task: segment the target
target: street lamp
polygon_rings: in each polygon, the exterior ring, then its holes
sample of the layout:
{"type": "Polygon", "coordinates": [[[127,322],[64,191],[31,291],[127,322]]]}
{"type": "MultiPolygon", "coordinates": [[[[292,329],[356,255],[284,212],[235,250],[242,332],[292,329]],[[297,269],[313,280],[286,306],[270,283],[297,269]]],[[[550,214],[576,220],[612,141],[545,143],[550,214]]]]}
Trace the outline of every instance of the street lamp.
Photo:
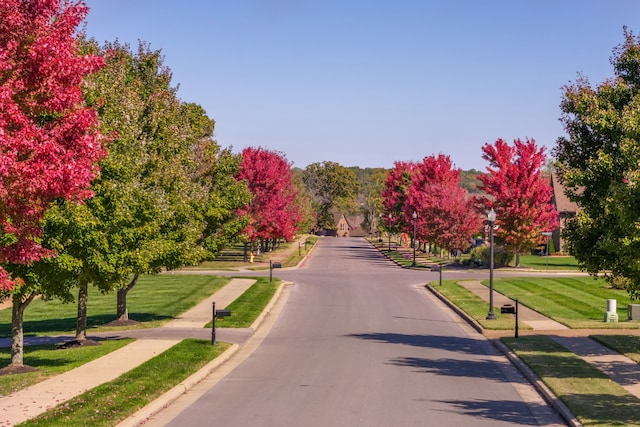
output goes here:
{"type": "Polygon", "coordinates": [[[489,222],[490,234],[490,302],[489,311],[486,320],[495,320],[496,318],[494,313],[493,300],[493,281],[494,259],[494,225],[496,218],[496,213],[493,208],[487,213],[487,218],[489,222]]]}
{"type": "Polygon", "coordinates": [[[388,230],[387,228],[389,243],[389,252],[391,252],[391,226],[392,214],[390,211],[388,214],[388,230]]]}
{"type": "Polygon", "coordinates": [[[413,258],[412,267],[416,267],[416,231],[417,213],[414,211],[412,215],[413,221],[413,258]]]}

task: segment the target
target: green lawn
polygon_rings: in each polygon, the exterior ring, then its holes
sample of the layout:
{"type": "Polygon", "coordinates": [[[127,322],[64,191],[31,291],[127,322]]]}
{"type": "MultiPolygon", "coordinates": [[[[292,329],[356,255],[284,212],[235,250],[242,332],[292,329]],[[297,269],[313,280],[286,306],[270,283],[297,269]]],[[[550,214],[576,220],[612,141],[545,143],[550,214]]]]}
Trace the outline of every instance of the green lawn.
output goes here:
{"type": "MultiPolygon", "coordinates": [[[[627,306],[631,301],[626,291],[611,289],[605,280],[586,277],[522,278],[507,278],[494,280],[494,289],[512,299],[517,299],[523,304],[573,329],[583,329],[594,328],[599,329],[640,328],[640,321],[627,321],[627,306]],[[603,323],[608,299],[616,299],[619,323],[603,323]]],[[[487,285],[487,281],[482,282],[487,285]]]]}
{"type": "MultiPolygon", "coordinates": [[[[239,328],[249,328],[261,313],[272,298],[280,285],[281,281],[274,279],[271,283],[268,277],[263,277],[259,278],[255,277],[256,282],[239,297],[225,308],[231,310],[231,316],[216,321],[216,327],[239,328]]],[[[210,323],[205,327],[211,327],[210,323]]]]}
{"type": "MultiPolygon", "coordinates": [[[[12,375],[0,375],[0,396],[5,395],[37,383],[50,377],[73,369],[118,349],[131,342],[131,339],[123,339],[119,340],[102,340],[101,345],[64,348],[59,345],[43,345],[27,347],[24,356],[24,364],[37,369],[31,372],[12,375]]],[[[9,365],[11,361],[10,348],[0,348],[0,368],[9,365]]]]}
{"type": "MultiPolygon", "coordinates": [[[[485,320],[488,313],[488,304],[479,297],[459,284],[457,280],[442,280],[442,286],[439,285],[439,281],[431,282],[431,286],[437,291],[478,322],[484,329],[493,330],[509,330],[514,329],[515,325],[514,317],[510,314],[500,314],[500,310],[497,306],[494,310],[496,316],[496,320],[485,320]]],[[[519,321],[519,329],[532,329],[519,321]]]]}
{"type": "Polygon", "coordinates": [[[568,256],[548,256],[526,255],[520,255],[520,267],[525,268],[529,268],[537,270],[568,270],[579,271],[578,263],[574,257],[568,256]]]}
{"type": "MultiPolygon", "coordinates": [[[[192,307],[228,283],[228,278],[209,276],[164,274],[155,276],[143,276],[129,293],[128,298],[129,318],[143,323],[141,327],[156,327],[192,307]]],[[[47,335],[75,333],[77,309],[76,304],[64,304],[58,301],[45,301],[37,299],[26,308],[24,318],[24,335],[47,335]]],[[[116,308],[116,293],[103,295],[96,289],[90,286],[87,313],[88,327],[94,330],[109,330],[102,325],[115,320],[116,308]]],[[[10,337],[11,309],[0,310],[0,336],[10,337]]]]}
{"type": "Polygon", "coordinates": [[[584,426],[640,426],[640,400],[625,390],[622,386],[612,381],[604,374],[547,336],[528,336],[517,338],[503,338],[503,342],[509,346],[519,358],[523,360],[567,406],[584,426]]]}
{"type": "Polygon", "coordinates": [[[213,347],[209,341],[186,339],[173,347],[112,381],[99,386],[80,395],[33,419],[18,425],[23,426],[90,426],[95,427],[116,425],[172,388],[214,359],[231,345],[227,343],[217,343],[213,347]]]}

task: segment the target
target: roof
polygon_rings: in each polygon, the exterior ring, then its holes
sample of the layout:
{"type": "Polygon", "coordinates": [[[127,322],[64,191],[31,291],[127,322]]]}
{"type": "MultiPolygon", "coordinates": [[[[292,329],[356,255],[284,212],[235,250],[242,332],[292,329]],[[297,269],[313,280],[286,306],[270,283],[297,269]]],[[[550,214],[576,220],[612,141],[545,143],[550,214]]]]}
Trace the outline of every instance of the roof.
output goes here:
{"type": "Polygon", "coordinates": [[[559,214],[574,214],[578,212],[579,208],[577,204],[569,199],[565,193],[563,185],[559,182],[556,174],[552,172],[551,179],[551,185],[553,192],[553,196],[556,208],[559,214]]]}

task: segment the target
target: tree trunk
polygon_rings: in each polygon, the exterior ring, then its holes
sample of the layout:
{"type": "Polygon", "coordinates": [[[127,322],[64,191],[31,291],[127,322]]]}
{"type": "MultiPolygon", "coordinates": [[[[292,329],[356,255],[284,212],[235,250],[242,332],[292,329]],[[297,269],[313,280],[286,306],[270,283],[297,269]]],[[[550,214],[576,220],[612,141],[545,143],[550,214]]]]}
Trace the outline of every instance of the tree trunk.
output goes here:
{"type": "Polygon", "coordinates": [[[139,275],[135,274],[130,283],[126,287],[117,289],[117,321],[129,321],[127,306],[127,295],[130,290],[134,287],[137,282],[139,275]]]}
{"type": "Polygon", "coordinates": [[[248,262],[248,243],[246,242],[244,242],[243,253],[243,258],[244,262],[248,262]]]}
{"type": "Polygon", "coordinates": [[[518,252],[516,252],[515,257],[515,267],[520,267],[520,253],[518,252]]]}
{"type": "Polygon", "coordinates": [[[88,282],[84,279],[79,280],[78,300],[77,315],[76,334],[75,341],[85,341],[87,338],[86,334],[87,324],[87,312],[88,290],[88,282]]]}
{"type": "Polygon", "coordinates": [[[23,326],[24,320],[23,315],[26,308],[33,300],[36,294],[30,293],[24,300],[21,294],[13,294],[12,299],[12,315],[11,326],[12,334],[11,357],[11,365],[20,367],[24,366],[23,358],[24,354],[24,331],[23,326]]]}

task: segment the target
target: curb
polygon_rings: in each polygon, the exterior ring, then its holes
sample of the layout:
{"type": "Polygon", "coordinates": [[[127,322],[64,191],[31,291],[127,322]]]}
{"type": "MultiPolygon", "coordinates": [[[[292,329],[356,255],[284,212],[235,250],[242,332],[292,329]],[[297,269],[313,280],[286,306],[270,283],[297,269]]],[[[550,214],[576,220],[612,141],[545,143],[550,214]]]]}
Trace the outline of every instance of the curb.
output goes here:
{"type": "MultiPolygon", "coordinates": [[[[558,413],[571,427],[582,427],[582,425],[566,406],[526,364],[501,341],[498,339],[493,340],[488,340],[525,376],[530,383],[538,392],[558,413]]],[[[484,330],[478,322],[434,289],[429,283],[424,286],[427,289],[478,332],[482,334],[484,330]]]]}
{"type": "Polygon", "coordinates": [[[435,296],[444,303],[459,316],[465,320],[468,324],[478,332],[482,334],[484,329],[482,327],[478,322],[457,306],[450,301],[445,297],[434,289],[431,285],[427,283],[424,288],[428,289],[435,296]]]}
{"type": "MultiPolygon", "coordinates": [[[[163,394],[153,401],[125,419],[116,426],[119,427],[136,427],[144,424],[145,420],[154,416],[167,407],[207,377],[217,368],[231,359],[242,347],[237,344],[233,344],[229,348],[202,368],[168,391],[163,394]]],[[[280,285],[267,305],[250,327],[252,337],[281,297],[284,288],[293,284],[293,282],[281,281],[280,285]]]]}
{"type": "Polygon", "coordinates": [[[118,424],[117,427],[135,427],[143,424],[145,420],[155,415],[163,409],[168,406],[206,377],[218,367],[229,360],[241,347],[237,344],[232,344],[232,346],[199,370],[171,389],[118,424]]]}
{"type": "Polygon", "coordinates": [[[490,340],[494,346],[506,356],[512,364],[516,366],[518,369],[537,390],[543,397],[560,415],[571,427],[582,427],[582,425],[572,413],[569,409],[544,383],[527,365],[500,340],[496,339],[497,340],[490,340]]]}

